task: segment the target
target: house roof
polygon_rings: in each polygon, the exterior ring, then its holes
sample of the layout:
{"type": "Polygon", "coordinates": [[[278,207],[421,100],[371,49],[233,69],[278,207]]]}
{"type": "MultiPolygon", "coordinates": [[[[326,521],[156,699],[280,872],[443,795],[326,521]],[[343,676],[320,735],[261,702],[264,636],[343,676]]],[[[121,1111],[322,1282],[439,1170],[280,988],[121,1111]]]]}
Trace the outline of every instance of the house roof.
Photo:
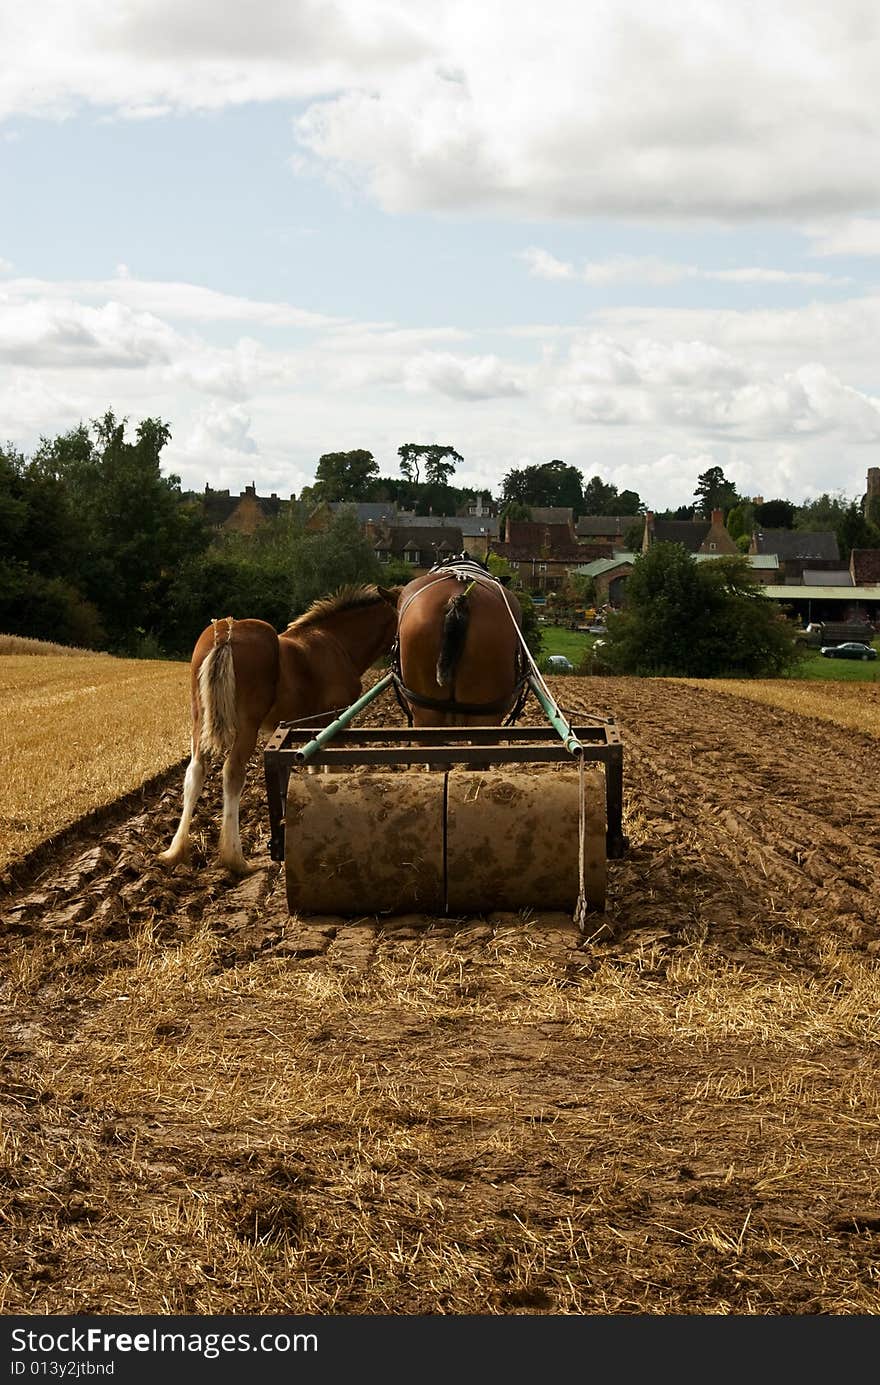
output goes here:
{"type": "Polygon", "coordinates": [[[643,520],[643,516],[639,515],[621,516],[583,515],[578,520],[576,526],[576,533],[580,536],[618,536],[623,534],[629,526],[643,520]]]}
{"type": "Polygon", "coordinates": [[[531,517],[531,522],[542,524],[574,524],[574,512],[572,507],[547,507],[529,506],[531,517]]]}
{"type": "Polygon", "coordinates": [[[437,527],[417,525],[390,525],[378,536],[374,543],[374,549],[399,553],[411,550],[431,555],[437,554],[460,553],[465,546],[460,528],[449,526],[439,530],[437,527]]]}
{"type": "Polygon", "coordinates": [[[506,532],[510,537],[502,542],[493,542],[493,550],[511,560],[520,561],[538,560],[545,561],[581,562],[600,555],[600,551],[590,552],[590,546],[576,542],[570,523],[543,524],[532,521],[516,521],[508,519],[506,532]]]}
{"type": "Polygon", "coordinates": [[[619,550],[611,556],[606,556],[581,565],[576,569],[577,573],[593,577],[601,575],[613,569],[623,566],[632,566],[637,556],[634,552],[619,550]]]}
{"type": "MultiPolygon", "coordinates": [[[[441,528],[450,527],[458,530],[466,537],[486,535],[494,537],[499,533],[499,517],[485,514],[481,516],[449,516],[445,515],[411,516],[411,522],[423,528],[441,528]]],[[[403,522],[403,516],[399,515],[398,522],[403,522]]]]}
{"type": "Polygon", "coordinates": [[[788,559],[817,559],[839,561],[839,552],[836,534],[832,531],[812,531],[776,528],[772,529],[756,530],[753,536],[755,551],[760,554],[775,553],[784,561],[788,559]]]}
{"type": "Polygon", "coordinates": [[[371,521],[375,523],[384,520],[393,520],[398,514],[398,509],[395,502],[336,501],[326,503],[326,507],[332,514],[336,515],[340,513],[354,511],[358,522],[363,524],[371,521]]]}
{"type": "Polygon", "coordinates": [[[773,598],[789,601],[794,600],[802,601],[812,599],[825,601],[854,602],[867,600],[875,602],[880,601],[880,590],[875,586],[853,586],[846,588],[815,586],[803,586],[795,584],[767,584],[761,587],[761,593],[773,598]]]}
{"type": "Polygon", "coordinates": [[[706,519],[696,520],[660,520],[654,519],[651,531],[653,542],[666,542],[682,544],[690,553],[696,553],[708,534],[711,527],[711,521],[706,519]]]}
{"type": "MultiPolygon", "coordinates": [[[[579,567],[577,571],[585,575],[595,577],[619,566],[631,564],[642,554],[617,549],[611,557],[602,557],[579,567]]],[[[751,568],[758,570],[774,570],[778,568],[778,560],[776,555],[745,555],[751,568]]],[[[723,555],[696,552],[693,556],[696,562],[714,561],[723,555]]]]}
{"type": "Polygon", "coordinates": [[[276,517],[290,503],[274,494],[268,497],[257,496],[253,486],[249,486],[239,494],[231,495],[228,489],[213,490],[208,487],[202,493],[188,492],[187,497],[200,501],[205,518],[210,525],[223,528],[236,513],[240,506],[251,507],[251,514],[255,510],[266,519],[276,517]]]}
{"type": "Polygon", "coordinates": [[[880,582],[880,549],[862,549],[854,548],[851,553],[851,568],[855,584],[868,585],[880,582]]]}
{"type": "Polygon", "coordinates": [[[774,553],[760,554],[752,554],[750,553],[745,555],[749,561],[749,565],[754,569],[759,570],[776,570],[779,566],[779,560],[778,555],[774,553]]]}
{"type": "Polygon", "coordinates": [[[802,584],[825,587],[846,587],[851,588],[855,585],[848,569],[833,570],[821,570],[804,568],[802,574],[802,584]]]}

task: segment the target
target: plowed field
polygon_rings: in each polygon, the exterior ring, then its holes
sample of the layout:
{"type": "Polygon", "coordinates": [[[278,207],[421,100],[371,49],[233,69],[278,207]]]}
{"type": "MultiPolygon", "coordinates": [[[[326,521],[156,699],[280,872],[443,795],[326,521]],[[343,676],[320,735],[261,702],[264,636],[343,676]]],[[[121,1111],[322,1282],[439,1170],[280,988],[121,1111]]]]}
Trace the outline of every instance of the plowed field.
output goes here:
{"type": "Polygon", "coordinates": [[[880,1311],[880,793],[877,739],[723,692],[659,680],[553,679],[564,709],[615,715],[624,737],[626,859],[609,863],[609,909],[583,937],[566,915],[535,909],[470,918],[289,918],[281,869],[270,862],[259,755],[242,806],[244,845],[259,869],[232,883],[212,865],[220,796],[215,774],[195,817],[200,846],[193,868],[167,875],[154,860],[176,828],[183,771],[49,853],[3,899],[4,1142],[0,1167],[0,1262],[4,1266],[3,1313],[333,1314],[874,1314],[880,1311]]]}

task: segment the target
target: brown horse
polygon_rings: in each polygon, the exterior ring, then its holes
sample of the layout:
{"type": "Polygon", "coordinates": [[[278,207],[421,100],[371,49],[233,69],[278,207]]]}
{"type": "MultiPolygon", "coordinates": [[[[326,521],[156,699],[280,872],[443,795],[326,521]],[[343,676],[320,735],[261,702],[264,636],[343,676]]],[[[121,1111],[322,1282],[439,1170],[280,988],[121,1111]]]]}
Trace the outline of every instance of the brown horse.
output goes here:
{"type": "Polygon", "coordinates": [[[464,555],[439,566],[403,587],[398,606],[398,647],[395,670],[398,696],[415,726],[460,725],[497,725],[518,708],[525,685],[526,666],[521,635],[521,606],[516,598],[480,564],[464,555]]]}
{"type": "Polygon", "coordinates": [[[272,732],[281,720],[309,720],[310,728],[328,724],[339,709],[347,708],[362,694],[362,676],[374,661],[391,649],[396,631],[399,588],[348,586],[316,602],[279,635],[272,626],[258,619],[214,619],[198,638],[191,660],[192,749],[184,783],[182,815],[174,839],[158,859],[170,866],[190,861],[190,822],[205,779],[207,755],[223,758],[223,810],[219,844],[219,863],[232,874],[246,874],[250,869],[241,849],[239,807],[248,761],[256,746],[259,732],[272,732]]]}

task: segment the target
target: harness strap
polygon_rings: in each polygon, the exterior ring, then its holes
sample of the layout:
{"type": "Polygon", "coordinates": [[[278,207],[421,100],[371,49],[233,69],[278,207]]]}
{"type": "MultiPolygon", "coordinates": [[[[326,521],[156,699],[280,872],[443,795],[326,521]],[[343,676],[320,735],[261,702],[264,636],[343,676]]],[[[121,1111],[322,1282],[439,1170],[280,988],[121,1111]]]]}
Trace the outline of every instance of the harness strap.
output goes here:
{"type": "Polygon", "coordinates": [[[488,715],[503,711],[510,706],[512,695],[514,699],[513,713],[517,714],[521,709],[528,683],[527,677],[520,679],[510,694],[491,702],[478,704],[461,702],[454,699],[440,699],[417,694],[407,688],[397,672],[393,670],[393,683],[403,710],[407,713],[410,726],[413,719],[406,703],[446,712],[464,715],[488,715]]]}

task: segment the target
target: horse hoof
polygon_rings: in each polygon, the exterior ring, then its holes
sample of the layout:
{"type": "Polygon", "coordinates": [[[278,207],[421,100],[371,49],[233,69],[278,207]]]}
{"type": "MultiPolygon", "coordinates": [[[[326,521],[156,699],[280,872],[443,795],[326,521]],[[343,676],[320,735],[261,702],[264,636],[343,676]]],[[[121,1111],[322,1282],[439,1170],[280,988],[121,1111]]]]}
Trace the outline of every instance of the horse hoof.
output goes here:
{"type": "Polygon", "coordinates": [[[165,851],[158,853],[156,858],[159,863],[167,868],[171,869],[178,865],[189,866],[191,857],[189,852],[176,852],[169,849],[165,851]]]}
{"type": "Polygon", "coordinates": [[[242,859],[239,861],[225,861],[221,862],[222,868],[230,875],[237,878],[245,878],[256,871],[258,867],[242,859]]]}

